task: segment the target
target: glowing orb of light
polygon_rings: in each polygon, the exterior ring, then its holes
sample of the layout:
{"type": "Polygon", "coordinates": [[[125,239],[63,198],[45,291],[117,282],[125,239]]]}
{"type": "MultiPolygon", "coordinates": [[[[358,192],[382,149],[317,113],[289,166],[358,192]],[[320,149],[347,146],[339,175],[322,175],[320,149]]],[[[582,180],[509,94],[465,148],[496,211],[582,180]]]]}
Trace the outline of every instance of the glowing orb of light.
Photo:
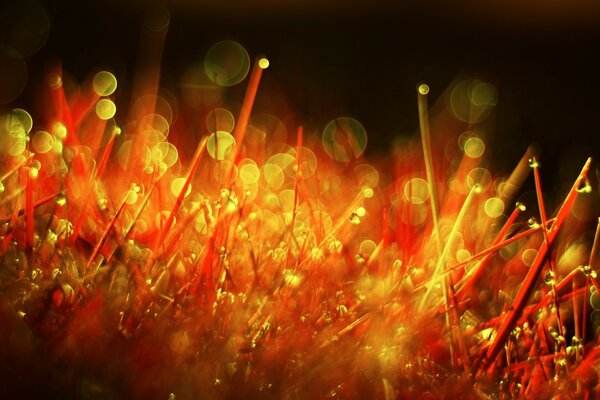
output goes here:
{"type": "Polygon", "coordinates": [[[211,134],[207,142],[207,151],[211,157],[217,160],[224,160],[230,152],[234,150],[236,145],[236,142],[234,138],[229,132],[223,131],[218,131],[212,134],[211,134]]]}
{"type": "Polygon", "coordinates": [[[67,136],[68,133],[67,128],[65,124],[61,122],[55,122],[52,128],[52,133],[56,138],[60,140],[64,140],[67,136]]]}
{"type": "Polygon", "coordinates": [[[488,189],[492,182],[491,172],[484,168],[478,167],[471,170],[467,175],[466,182],[469,189],[473,188],[474,186],[479,185],[478,193],[488,189]]]}
{"type": "Polygon", "coordinates": [[[416,204],[412,203],[409,207],[405,209],[401,216],[402,220],[407,224],[416,226],[421,225],[426,221],[428,213],[427,206],[424,204],[416,204]]]}
{"type": "Polygon", "coordinates": [[[94,76],[93,81],[93,89],[95,93],[99,96],[108,96],[114,93],[117,87],[117,81],[115,76],[111,73],[107,71],[100,71],[94,76]]]}
{"type": "Polygon", "coordinates": [[[49,132],[43,131],[38,131],[33,135],[32,140],[32,144],[33,148],[37,153],[42,154],[49,152],[53,148],[54,140],[53,136],[48,133],[49,132]]]}
{"type": "Polygon", "coordinates": [[[467,156],[471,158],[478,158],[482,156],[485,151],[485,143],[480,138],[476,137],[471,137],[465,141],[464,146],[464,151],[467,156]]]}
{"type": "Polygon", "coordinates": [[[337,161],[348,162],[353,158],[358,158],[365,150],[367,143],[367,136],[365,128],[355,119],[348,117],[341,117],[331,121],[326,125],[322,135],[322,145],[326,153],[332,158],[337,161]]]}
{"type": "Polygon", "coordinates": [[[421,178],[413,178],[408,181],[404,186],[404,195],[407,200],[414,204],[423,204],[429,197],[429,189],[427,181],[421,178]]]}
{"type": "Polygon", "coordinates": [[[463,262],[470,258],[471,257],[471,253],[466,249],[462,248],[464,249],[459,249],[456,254],[456,260],[459,262],[463,262]]]}
{"type": "Polygon", "coordinates": [[[291,177],[298,173],[305,178],[312,176],[316,172],[317,168],[317,159],[315,154],[310,148],[306,147],[302,147],[300,152],[300,156],[298,161],[297,149],[292,149],[288,152],[295,160],[295,161],[291,168],[286,168],[286,173],[290,174],[291,177]],[[298,170],[296,163],[297,159],[299,166],[298,170]]]}
{"type": "Polygon", "coordinates": [[[161,114],[148,114],[139,121],[138,129],[148,145],[155,145],[165,141],[168,135],[170,127],[168,122],[161,114]]]}
{"type": "Polygon", "coordinates": [[[271,189],[276,190],[280,188],[283,184],[285,178],[283,170],[277,165],[270,163],[266,163],[262,168],[262,172],[261,176],[262,176],[266,185],[271,189]]]}
{"type": "Polygon", "coordinates": [[[26,148],[29,139],[28,135],[33,125],[33,120],[27,111],[20,109],[13,109],[10,113],[0,117],[0,149],[6,149],[9,155],[14,157],[22,155],[26,148]]]}
{"type": "MultiPolygon", "coordinates": [[[[148,94],[140,97],[135,100],[132,110],[133,114],[148,115],[156,114],[160,115],[170,124],[172,123],[176,112],[170,102],[161,96],[148,94]]],[[[170,100],[174,103],[175,103],[175,100],[170,100]]]]}
{"type": "Polygon", "coordinates": [[[235,119],[233,115],[229,110],[222,108],[215,108],[207,114],[205,122],[206,122],[206,126],[209,132],[223,131],[231,133],[233,131],[235,124],[235,119]]]}
{"type": "Polygon", "coordinates": [[[31,167],[29,170],[29,174],[30,178],[35,179],[39,176],[39,169],[35,167],[31,167]]]}
{"type": "Polygon", "coordinates": [[[246,185],[250,185],[256,183],[260,178],[260,170],[254,161],[250,159],[246,159],[241,161],[238,165],[239,171],[239,177],[242,182],[246,185]]]}
{"type": "Polygon", "coordinates": [[[359,251],[362,256],[366,258],[370,257],[376,249],[377,248],[377,244],[373,241],[369,239],[367,239],[362,241],[359,247],[359,251]]]}
{"type": "MultiPolygon", "coordinates": [[[[133,140],[127,140],[121,144],[117,153],[117,159],[119,164],[123,170],[127,170],[129,167],[130,159],[132,155],[133,140]]],[[[152,159],[152,155],[150,151],[147,146],[143,146],[139,150],[140,158],[140,162],[143,166],[143,170],[144,169],[148,168],[152,159]]]]}
{"type": "Polygon", "coordinates": [[[266,164],[276,165],[284,172],[285,172],[287,176],[294,176],[294,168],[296,165],[296,161],[294,156],[286,152],[287,153],[278,153],[269,158],[266,164]]]}
{"type": "Polygon", "coordinates": [[[58,89],[63,86],[63,81],[61,76],[55,73],[52,73],[48,76],[47,81],[48,85],[53,89],[58,89]]]}
{"type": "Polygon", "coordinates": [[[204,62],[204,66],[206,74],[212,81],[221,86],[232,86],[241,82],[248,74],[250,67],[250,59],[248,53],[245,48],[235,41],[225,40],[216,43],[208,50],[204,62]]]}
{"type": "Polygon", "coordinates": [[[14,140],[10,146],[8,150],[8,153],[12,156],[19,156],[25,151],[26,147],[26,141],[24,140],[14,140]]]}
{"type": "MultiPolygon", "coordinates": [[[[181,177],[174,179],[171,183],[170,188],[173,195],[173,196],[178,197],[183,189],[186,181],[186,178],[182,177],[181,177]]],[[[190,194],[192,189],[191,184],[187,187],[184,197],[186,197],[190,194]]]]}
{"type": "Polygon", "coordinates": [[[168,142],[161,142],[153,146],[151,153],[154,160],[164,162],[166,167],[171,168],[177,161],[179,156],[177,148],[172,143],[168,142]]]}
{"type": "Polygon", "coordinates": [[[532,265],[534,260],[536,257],[538,252],[537,250],[532,248],[528,248],[522,252],[521,259],[522,257],[522,262],[528,267],[532,265]]]}
{"type": "Polygon", "coordinates": [[[263,57],[264,58],[259,59],[259,67],[262,69],[267,69],[269,67],[270,63],[268,59],[263,57]]]}
{"type": "Polygon", "coordinates": [[[358,164],[354,169],[355,175],[357,179],[359,185],[363,186],[376,187],[379,182],[379,174],[376,168],[371,165],[367,164],[358,164]]]}
{"type": "Polygon", "coordinates": [[[487,216],[491,218],[496,218],[502,215],[505,207],[504,202],[500,198],[492,197],[485,201],[484,210],[487,216]]]}
{"type": "Polygon", "coordinates": [[[290,217],[289,221],[285,222],[288,226],[291,222],[291,211],[293,210],[295,193],[292,189],[284,189],[279,193],[278,197],[278,201],[281,208],[284,212],[288,212],[290,217]]]}
{"type": "Polygon", "coordinates": [[[33,121],[31,116],[28,112],[24,110],[19,108],[15,108],[10,112],[5,120],[5,126],[7,131],[14,136],[18,136],[27,135],[31,130],[33,126],[33,121]]]}
{"type": "Polygon", "coordinates": [[[137,192],[133,190],[129,190],[131,191],[128,191],[126,196],[125,201],[127,204],[131,205],[135,204],[138,200],[139,196],[137,192]]]}
{"type": "Polygon", "coordinates": [[[367,186],[363,188],[362,192],[365,198],[372,198],[374,194],[374,192],[372,188],[367,186]]]}
{"type": "Polygon", "coordinates": [[[115,103],[108,99],[102,99],[97,102],[95,109],[96,113],[99,118],[103,120],[107,120],[113,117],[116,112],[116,108],[115,103]]]}

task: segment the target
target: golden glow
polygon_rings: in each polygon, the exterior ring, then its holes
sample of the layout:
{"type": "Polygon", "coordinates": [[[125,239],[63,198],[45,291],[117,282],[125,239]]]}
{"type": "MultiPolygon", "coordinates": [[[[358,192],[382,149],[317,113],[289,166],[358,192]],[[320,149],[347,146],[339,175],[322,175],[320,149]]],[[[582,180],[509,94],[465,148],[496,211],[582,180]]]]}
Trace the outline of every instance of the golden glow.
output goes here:
{"type": "Polygon", "coordinates": [[[292,287],[296,288],[297,287],[302,283],[302,276],[289,270],[285,270],[284,273],[284,279],[285,283],[292,287]]]}
{"type": "MultiPolygon", "coordinates": [[[[311,115],[297,115],[280,92],[261,93],[255,110],[275,109],[283,118],[253,113],[252,105],[263,60],[256,58],[251,83],[221,90],[220,101],[206,100],[218,84],[200,80],[199,86],[177,88],[195,93],[182,104],[160,84],[159,47],[154,46],[149,57],[139,54],[140,77],[131,82],[133,101],[116,114],[113,86],[99,78],[80,87],[67,73],[64,88],[53,90],[44,82],[34,118],[21,109],[0,117],[0,211],[4,285],[8,304],[29,314],[47,306],[51,313],[38,324],[41,340],[68,357],[74,350],[82,366],[114,341],[115,334],[127,341],[117,347],[126,361],[115,366],[126,368],[150,347],[152,358],[174,358],[172,364],[193,372],[197,385],[167,388],[181,394],[201,392],[203,382],[218,382],[219,388],[206,388],[208,398],[240,392],[275,397],[348,397],[367,392],[386,398],[411,398],[425,392],[452,398],[476,388],[481,396],[494,395],[499,387],[519,393],[519,382],[535,377],[527,393],[550,393],[556,388],[588,389],[586,382],[566,381],[569,372],[543,366],[568,359],[573,371],[593,353],[600,316],[600,300],[596,272],[577,265],[594,264],[593,236],[577,225],[579,204],[593,216],[597,209],[596,176],[588,161],[562,205],[550,194],[547,230],[529,217],[540,215],[539,210],[521,214],[502,193],[512,181],[521,200],[536,205],[534,192],[521,187],[530,150],[510,177],[492,180],[484,140],[488,124],[473,123],[496,101],[493,86],[472,80],[456,101],[476,111],[466,124],[455,119],[438,104],[430,117],[426,106],[429,86],[416,86],[423,147],[408,135],[391,152],[365,157],[366,129],[352,118],[325,119],[321,130],[311,115]],[[557,272],[545,281],[560,284],[560,300],[536,279],[523,279],[528,270],[545,273],[551,261],[557,272]],[[550,343],[556,334],[554,299],[564,311],[565,355],[550,343]],[[530,371],[530,357],[545,361],[538,373],[530,371]],[[535,344],[539,333],[548,333],[548,347],[535,344]],[[272,374],[274,367],[284,371],[290,385],[272,374]],[[587,328],[581,305],[591,301],[587,328]],[[456,380],[466,365],[474,378],[456,380]],[[167,352],[153,349],[166,340],[167,352]],[[476,379],[492,371],[486,383],[476,379]],[[428,120],[436,134],[429,137],[428,120]],[[519,351],[533,343],[534,351],[519,351]],[[306,121],[306,132],[296,127],[306,121]],[[481,327],[491,327],[485,338],[481,327]],[[582,340],[582,332],[595,334],[582,340]]],[[[236,53],[232,59],[216,56],[215,80],[235,77],[236,53]]],[[[165,389],[138,379],[135,394],[165,389]]],[[[148,32],[148,25],[141,34],[157,45],[165,36],[148,32]]],[[[89,371],[90,383],[108,384],[89,371]]],[[[158,383],[172,383],[172,373],[158,383]]],[[[159,16],[155,29],[164,29],[159,16]]]]}
{"type": "Polygon", "coordinates": [[[39,173],[39,169],[35,167],[31,167],[29,170],[29,175],[31,179],[36,179],[38,177],[39,173]]]}

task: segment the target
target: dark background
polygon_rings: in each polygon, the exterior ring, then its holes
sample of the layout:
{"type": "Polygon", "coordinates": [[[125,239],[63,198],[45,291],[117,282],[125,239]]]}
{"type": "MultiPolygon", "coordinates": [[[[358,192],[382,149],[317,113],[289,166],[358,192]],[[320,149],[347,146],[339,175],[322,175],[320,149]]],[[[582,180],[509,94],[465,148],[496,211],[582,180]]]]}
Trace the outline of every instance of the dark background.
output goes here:
{"type": "MultiPolygon", "coordinates": [[[[600,8],[588,1],[533,1],[526,5],[519,1],[491,2],[457,1],[453,2],[397,1],[401,5],[375,0],[363,2],[306,0],[302,1],[249,0],[209,1],[163,1],[172,14],[163,57],[164,76],[176,75],[192,62],[201,60],[208,47],[218,40],[233,39],[243,44],[252,56],[261,53],[268,55],[271,64],[262,81],[267,85],[277,85],[306,125],[316,127],[322,117],[350,114],[363,123],[369,135],[368,157],[385,151],[395,136],[413,134],[418,126],[415,87],[420,81],[429,83],[432,104],[457,76],[481,77],[495,84],[500,95],[494,124],[493,157],[502,168],[509,169],[530,143],[538,143],[545,174],[555,179],[564,164],[579,169],[587,155],[599,156],[600,70],[600,8]]],[[[80,80],[101,64],[118,70],[119,85],[132,79],[143,16],[148,6],[147,1],[74,1],[42,0],[51,21],[50,35],[45,47],[28,61],[31,69],[53,56],[62,58],[64,68],[80,80]]]]}

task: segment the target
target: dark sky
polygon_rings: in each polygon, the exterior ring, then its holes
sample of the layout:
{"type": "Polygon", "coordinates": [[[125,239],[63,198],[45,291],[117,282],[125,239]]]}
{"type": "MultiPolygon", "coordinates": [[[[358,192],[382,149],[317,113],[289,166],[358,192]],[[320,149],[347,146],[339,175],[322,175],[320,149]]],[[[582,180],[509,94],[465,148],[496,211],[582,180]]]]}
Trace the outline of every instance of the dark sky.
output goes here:
{"type": "MultiPolygon", "coordinates": [[[[365,125],[369,134],[369,153],[373,154],[386,149],[392,137],[414,132],[417,127],[415,84],[425,81],[430,84],[432,102],[457,76],[473,76],[487,79],[498,87],[499,97],[495,126],[494,155],[513,163],[531,141],[540,144],[543,165],[559,168],[566,153],[577,159],[585,154],[599,156],[600,136],[600,18],[599,7],[588,1],[534,1],[525,6],[518,0],[483,6],[476,2],[403,2],[401,7],[377,0],[362,2],[334,1],[205,1],[180,0],[165,3],[172,13],[162,61],[166,78],[179,74],[184,66],[201,58],[211,44],[222,39],[233,39],[243,44],[251,55],[266,53],[272,62],[264,81],[266,85],[275,85],[283,92],[308,127],[336,113],[353,115],[365,125]]],[[[51,32],[45,48],[34,57],[35,64],[53,55],[61,58],[65,69],[80,79],[99,65],[113,66],[125,76],[132,73],[142,19],[147,2],[43,0],[51,21],[51,32]]]]}

